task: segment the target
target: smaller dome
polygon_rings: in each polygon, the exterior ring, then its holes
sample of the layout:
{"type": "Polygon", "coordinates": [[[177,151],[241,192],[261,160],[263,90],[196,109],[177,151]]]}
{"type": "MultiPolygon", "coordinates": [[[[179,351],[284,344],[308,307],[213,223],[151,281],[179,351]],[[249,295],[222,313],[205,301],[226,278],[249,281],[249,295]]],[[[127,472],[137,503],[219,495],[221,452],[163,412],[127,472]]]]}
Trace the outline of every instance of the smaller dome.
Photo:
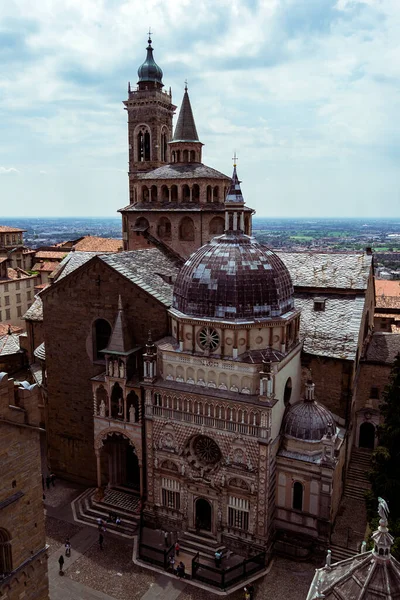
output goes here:
{"type": "Polygon", "coordinates": [[[334,419],[330,411],[320,404],[315,401],[309,401],[305,400],[295,404],[289,407],[284,422],[283,430],[285,435],[301,440],[316,441],[321,441],[324,436],[332,430],[334,419]]]}
{"type": "Polygon", "coordinates": [[[153,56],[153,49],[151,45],[152,41],[150,37],[148,40],[147,55],[145,62],[139,67],[138,72],[139,82],[155,82],[163,85],[162,82],[163,73],[161,68],[155,63],[153,56]]]}

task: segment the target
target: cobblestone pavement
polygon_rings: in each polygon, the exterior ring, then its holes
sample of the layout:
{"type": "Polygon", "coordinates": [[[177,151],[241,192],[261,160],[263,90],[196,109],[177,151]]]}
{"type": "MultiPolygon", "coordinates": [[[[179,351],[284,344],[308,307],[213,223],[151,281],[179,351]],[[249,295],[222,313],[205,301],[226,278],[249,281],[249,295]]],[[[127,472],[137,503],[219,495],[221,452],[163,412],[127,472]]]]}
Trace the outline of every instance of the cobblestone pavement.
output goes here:
{"type": "MultiPolygon", "coordinates": [[[[115,536],[109,532],[105,532],[103,551],[98,546],[98,532],[95,528],[85,526],[81,527],[74,524],[70,503],[73,498],[81,492],[82,488],[58,482],[56,487],[46,496],[47,512],[47,530],[51,547],[49,559],[50,600],[216,600],[222,597],[189,585],[182,581],[134,565],[132,561],[132,542],[115,536]],[[67,535],[70,535],[72,550],[70,558],[64,556],[64,540],[67,535]],[[58,559],[61,553],[64,557],[64,576],[59,575],[58,559]],[[53,491],[51,503],[47,504],[47,499],[53,491]]],[[[299,563],[279,558],[274,563],[268,575],[255,582],[256,600],[267,598],[278,600],[305,600],[316,566],[309,563],[299,563]]],[[[229,600],[243,600],[243,591],[239,590],[229,596],[229,600]]]]}

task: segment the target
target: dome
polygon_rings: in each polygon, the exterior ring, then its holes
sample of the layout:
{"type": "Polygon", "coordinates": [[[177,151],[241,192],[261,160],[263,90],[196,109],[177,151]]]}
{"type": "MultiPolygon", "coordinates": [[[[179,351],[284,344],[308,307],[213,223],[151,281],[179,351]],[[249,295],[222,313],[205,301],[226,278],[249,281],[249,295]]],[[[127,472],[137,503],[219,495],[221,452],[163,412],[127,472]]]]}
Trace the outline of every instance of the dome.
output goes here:
{"type": "Polygon", "coordinates": [[[153,49],[151,45],[151,38],[148,39],[147,56],[145,62],[139,67],[138,72],[139,82],[154,82],[162,84],[162,79],[163,73],[161,69],[154,60],[153,55],[153,49]]]}
{"type": "Polygon", "coordinates": [[[315,401],[309,401],[305,400],[295,404],[289,407],[284,422],[284,434],[297,439],[312,441],[320,441],[328,432],[332,430],[334,419],[330,411],[320,404],[315,401]]]}
{"type": "Polygon", "coordinates": [[[215,238],[191,255],[178,274],[173,293],[173,308],[188,316],[213,319],[233,320],[240,319],[250,320],[271,317],[279,317],[294,308],[293,287],[288,269],[276,254],[259,243],[253,238],[238,232],[231,232],[215,238]]]}

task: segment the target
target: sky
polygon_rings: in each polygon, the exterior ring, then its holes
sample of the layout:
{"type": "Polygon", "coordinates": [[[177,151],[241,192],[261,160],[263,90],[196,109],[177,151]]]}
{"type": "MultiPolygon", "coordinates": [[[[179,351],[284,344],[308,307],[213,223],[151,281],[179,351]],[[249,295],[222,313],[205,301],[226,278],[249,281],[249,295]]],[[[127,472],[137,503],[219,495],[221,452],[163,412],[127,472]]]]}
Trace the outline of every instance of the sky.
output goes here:
{"type": "Polygon", "coordinates": [[[400,0],[147,0],[8,0],[0,4],[0,216],[117,216],[117,210],[128,204],[128,158],[126,113],[123,108],[129,80],[135,87],[138,68],[146,57],[147,33],[151,26],[155,60],[164,71],[165,89],[172,88],[173,101],[179,108],[186,80],[206,164],[230,175],[234,150],[238,156],[238,171],[246,203],[257,210],[257,216],[316,217],[400,217],[400,0]]]}

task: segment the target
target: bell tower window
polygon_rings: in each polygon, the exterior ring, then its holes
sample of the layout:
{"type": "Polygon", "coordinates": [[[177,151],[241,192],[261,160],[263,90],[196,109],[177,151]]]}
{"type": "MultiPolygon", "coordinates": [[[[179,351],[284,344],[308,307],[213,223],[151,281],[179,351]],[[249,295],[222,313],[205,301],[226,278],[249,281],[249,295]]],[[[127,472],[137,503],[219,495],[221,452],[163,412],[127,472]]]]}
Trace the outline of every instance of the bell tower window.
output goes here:
{"type": "Polygon", "coordinates": [[[137,136],[137,150],[138,162],[142,162],[151,160],[150,151],[150,135],[149,131],[145,130],[140,130],[137,136]]]}
{"type": "Polygon", "coordinates": [[[167,135],[165,131],[161,134],[161,161],[166,162],[167,162],[167,135]]]}

